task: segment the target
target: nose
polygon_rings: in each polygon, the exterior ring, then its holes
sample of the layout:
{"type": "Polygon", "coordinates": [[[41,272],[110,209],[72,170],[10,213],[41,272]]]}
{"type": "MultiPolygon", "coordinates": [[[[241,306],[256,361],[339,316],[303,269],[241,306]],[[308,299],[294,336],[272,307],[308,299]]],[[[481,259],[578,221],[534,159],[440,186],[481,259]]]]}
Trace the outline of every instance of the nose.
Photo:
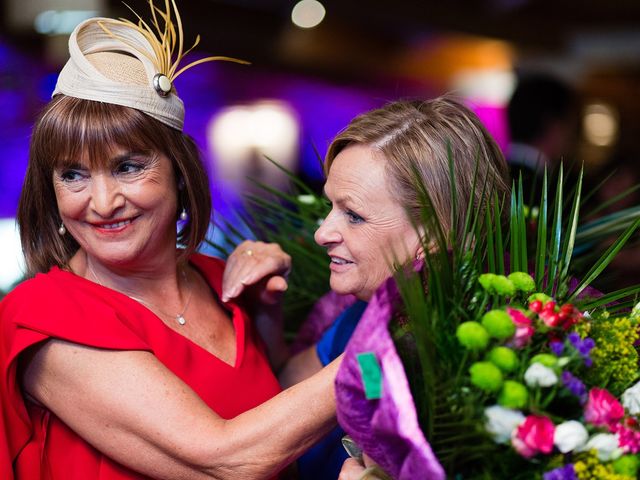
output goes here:
{"type": "Polygon", "coordinates": [[[336,216],[332,210],[323,221],[314,234],[314,239],[317,244],[321,246],[327,246],[339,243],[342,241],[342,236],[339,229],[336,216]]]}
{"type": "Polygon", "coordinates": [[[125,198],[121,189],[120,183],[112,176],[108,174],[99,174],[93,176],[91,180],[91,209],[102,218],[110,218],[121,208],[125,205],[125,198]]]}

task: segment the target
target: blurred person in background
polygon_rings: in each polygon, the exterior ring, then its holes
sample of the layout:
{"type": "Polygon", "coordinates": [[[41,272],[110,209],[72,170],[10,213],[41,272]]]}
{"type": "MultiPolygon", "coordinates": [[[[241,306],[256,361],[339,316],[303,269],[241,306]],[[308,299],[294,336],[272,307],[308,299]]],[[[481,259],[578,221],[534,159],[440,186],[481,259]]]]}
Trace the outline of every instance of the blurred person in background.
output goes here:
{"type": "Polygon", "coordinates": [[[578,98],[576,92],[566,83],[548,74],[537,73],[521,76],[507,107],[507,115],[511,141],[508,152],[506,156],[512,178],[517,184],[520,174],[523,179],[525,203],[538,204],[544,170],[554,173],[561,161],[565,162],[564,166],[565,170],[570,167],[578,132],[578,98]]]}

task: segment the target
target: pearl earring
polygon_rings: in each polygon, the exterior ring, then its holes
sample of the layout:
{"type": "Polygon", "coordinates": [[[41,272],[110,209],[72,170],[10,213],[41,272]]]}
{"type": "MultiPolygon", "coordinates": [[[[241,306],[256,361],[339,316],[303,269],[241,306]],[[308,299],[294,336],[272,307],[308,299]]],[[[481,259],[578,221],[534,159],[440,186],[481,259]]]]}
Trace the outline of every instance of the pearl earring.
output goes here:
{"type": "Polygon", "coordinates": [[[187,221],[189,218],[189,216],[186,210],[187,209],[183,207],[182,211],[179,216],[180,220],[183,221],[187,221]]]}
{"type": "Polygon", "coordinates": [[[65,235],[67,231],[65,225],[64,227],[64,223],[61,223],[59,229],[58,227],[58,232],[60,236],[64,236],[65,235]]]}

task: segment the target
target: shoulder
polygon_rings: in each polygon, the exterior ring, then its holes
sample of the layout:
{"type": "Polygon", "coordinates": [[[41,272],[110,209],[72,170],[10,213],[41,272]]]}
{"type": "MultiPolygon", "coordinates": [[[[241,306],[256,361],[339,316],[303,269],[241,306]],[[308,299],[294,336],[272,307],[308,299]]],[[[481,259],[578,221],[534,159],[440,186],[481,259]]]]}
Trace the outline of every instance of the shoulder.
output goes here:
{"type": "Polygon", "coordinates": [[[52,269],[49,273],[39,273],[34,277],[19,284],[3,298],[0,304],[3,310],[11,308],[16,308],[22,305],[28,305],[32,307],[48,304],[48,300],[52,297],[57,297],[63,288],[58,278],[60,271],[56,269],[52,269]]]}

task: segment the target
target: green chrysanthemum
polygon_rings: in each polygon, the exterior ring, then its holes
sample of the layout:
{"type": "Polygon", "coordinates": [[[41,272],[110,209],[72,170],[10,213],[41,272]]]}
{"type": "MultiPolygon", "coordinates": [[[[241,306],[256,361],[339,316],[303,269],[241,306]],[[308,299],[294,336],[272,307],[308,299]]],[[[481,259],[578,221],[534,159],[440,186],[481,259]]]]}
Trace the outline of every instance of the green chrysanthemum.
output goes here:
{"type": "Polygon", "coordinates": [[[485,328],[480,323],[472,321],[468,321],[459,325],[456,331],[456,335],[460,343],[469,350],[482,350],[487,347],[489,340],[489,334],[485,328]]]}
{"type": "Polygon", "coordinates": [[[527,388],[521,383],[510,380],[505,381],[498,399],[498,403],[503,406],[508,408],[519,409],[524,408],[527,404],[529,396],[527,388]]]}
{"type": "Polygon", "coordinates": [[[529,274],[522,272],[514,272],[509,275],[508,278],[513,284],[516,289],[517,290],[525,293],[529,293],[535,289],[535,283],[533,279],[529,274]]]}
{"type": "Polygon", "coordinates": [[[546,354],[538,354],[531,358],[529,364],[539,363],[547,367],[552,368],[556,366],[558,361],[558,358],[551,354],[546,354]]]}
{"type": "Polygon", "coordinates": [[[502,310],[491,310],[483,315],[481,322],[488,332],[490,336],[502,340],[509,338],[515,333],[516,328],[509,314],[502,310]]]}
{"type": "Polygon", "coordinates": [[[490,392],[495,392],[499,390],[503,383],[503,377],[501,372],[492,362],[476,362],[469,369],[472,384],[483,390],[490,392]]]}
{"type": "Polygon", "coordinates": [[[488,355],[488,359],[499,368],[503,371],[508,373],[516,370],[519,364],[518,358],[515,352],[511,349],[503,346],[492,348],[488,355]]]}

